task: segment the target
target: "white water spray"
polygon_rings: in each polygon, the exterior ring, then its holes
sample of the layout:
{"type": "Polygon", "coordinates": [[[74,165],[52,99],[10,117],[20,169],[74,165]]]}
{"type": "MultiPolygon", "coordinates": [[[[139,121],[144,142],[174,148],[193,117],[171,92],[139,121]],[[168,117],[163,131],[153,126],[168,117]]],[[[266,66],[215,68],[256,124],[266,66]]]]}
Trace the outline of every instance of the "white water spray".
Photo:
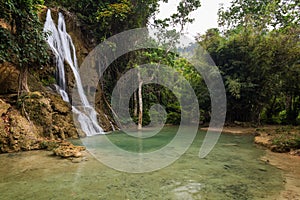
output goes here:
{"type": "Polygon", "coordinates": [[[66,28],[64,17],[60,12],[58,18],[58,22],[57,29],[52,18],[50,9],[48,9],[47,14],[46,21],[44,25],[44,32],[51,32],[47,39],[47,42],[51,48],[54,54],[56,59],[57,73],[56,77],[58,82],[57,91],[66,102],[70,102],[68,95],[66,91],[66,82],[65,75],[64,62],[66,62],[71,68],[74,75],[80,100],[80,104],[82,104],[78,106],[83,109],[80,110],[72,106],[72,110],[76,115],[80,124],[81,129],[85,132],[87,136],[91,136],[99,134],[105,134],[103,130],[98,123],[97,118],[97,114],[95,110],[89,103],[83,89],[80,76],[78,70],[78,66],[75,47],[69,34],[67,33],[66,28]]]}

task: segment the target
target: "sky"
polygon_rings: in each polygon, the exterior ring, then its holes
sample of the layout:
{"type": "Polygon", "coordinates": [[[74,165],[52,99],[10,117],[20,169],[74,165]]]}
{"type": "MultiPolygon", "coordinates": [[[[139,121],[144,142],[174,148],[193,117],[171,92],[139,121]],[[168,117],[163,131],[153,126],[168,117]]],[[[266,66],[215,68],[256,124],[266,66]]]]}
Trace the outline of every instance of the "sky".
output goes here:
{"type": "MultiPolygon", "coordinates": [[[[218,20],[217,13],[221,3],[223,3],[225,8],[230,6],[230,2],[233,0],[201,0],[201,7],[199,8],[195,11],[191,13],[191,18],[195,18],[195,21],[193,23],[186,26],[185,33],[186,33],[191,36],[195,36],[199,33],[204,34],[207,29],[212,28],[216,28],[218,27],[217,18],[218,20]]],[[[180,0],[169,0],[169,3],[161,3],[160,6],[160,12],[157,16],[157,18],[161,19],[167,17],[176,12],[176,8],[180,0]]]]}

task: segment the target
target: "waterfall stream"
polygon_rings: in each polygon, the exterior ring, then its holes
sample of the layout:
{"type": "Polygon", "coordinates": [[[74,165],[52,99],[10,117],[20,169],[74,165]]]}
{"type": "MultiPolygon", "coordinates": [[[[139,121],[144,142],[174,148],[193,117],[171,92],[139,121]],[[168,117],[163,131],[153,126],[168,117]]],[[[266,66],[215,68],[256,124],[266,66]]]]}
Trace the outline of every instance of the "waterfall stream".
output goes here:
{"type": "Polygon", "coordinates": [[[64,62],[65,62],[69,65],[72,71],[75,78],[76,88],[78,91],[79,96],[81,105],[76,106],[81,108],[80,110],[73,106],[72,105],[72,110],[75,115],[76,116],[82,130],[87,136],[91,136],[99,134],[105,134],[103,130],[98,123],[97,114],[94,108],[90,105],[84,92],[79,73],[77,60],[75,47],[69,34],[67,33],[66,28],[64,17],[62,13],[59,13],[58,18],[58,23],[57,28],[53,21],[50,9],[48,9],[47,14],[46,21],[44,25],[44,32],[51,32],[47,39],[47,42],[52,50],[55,56],[57,70],[56,77],[58,85],[56,87],[57,92],[61,95],[62,99],[67,102],[71,102],[66,91],[65,69],[64,62]]]}

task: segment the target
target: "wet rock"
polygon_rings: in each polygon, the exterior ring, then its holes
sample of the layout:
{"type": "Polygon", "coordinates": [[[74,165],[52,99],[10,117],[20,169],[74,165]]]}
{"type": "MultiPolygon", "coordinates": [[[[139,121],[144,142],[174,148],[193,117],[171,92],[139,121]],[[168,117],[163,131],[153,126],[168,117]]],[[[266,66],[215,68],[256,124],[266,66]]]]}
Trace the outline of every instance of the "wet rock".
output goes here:
{"type": "Polygon", "coordinates": [[[72,109],[70,104],[62,100],[60,96],[56,94],[48,93],[47,96],[50,100],[50,103],[53,110],[52,117],[53,124],[56,128],[54,130],[54,135],[57,135],[57,137],[62,139],[67,138],[78,138],[80,135],[77,131],[76,127],[74,123],[72,109]]]}
{"type": "Polygon", "coordinates": [[[271,145],[270,148],[271,151],[273,152],[282,153],[286,153],[291,151],[290,147],[286,146],[275,145],[271,145]]]}
{"type": "Polygon", "coordinates": [[[61,143],[61,141],[53,140],[54,139],[47,140],[49,139],[43,139],[45,140],[41,141],[41,145],[40,143],[41,149],[45,149],[51,151],[54,149],[58,148],[59,147],[59,143],[61,143]]]}
{"type": "MultiPolygon", "coordinates": [[[[71,110],[69,105],[67,105],[63,101],[60,106],[56,103],[52,103],[51,99],[47,97],[44,93],[38,92],[33,92],[21,97],[17,103],[18,107],[18,110],[10,104],[0,99],[0,153],[23,151],[43,149],[51,150],[57,148],[61,142],[67,138],[79,138],[73,121],[71,112],[66,112],[66,110],[71,110]],[[55,112],[58,110],[62,112],[55,112]]],[[[81,155],[77,148],[69,148],[70,150],[69,154],[72,156],[80,157],[81,155]]],[[[61,153],[62,156],[68,156],[67,153],[61,153]]],[[[58,95],[54,97],[60,98],[58,95]]]]}

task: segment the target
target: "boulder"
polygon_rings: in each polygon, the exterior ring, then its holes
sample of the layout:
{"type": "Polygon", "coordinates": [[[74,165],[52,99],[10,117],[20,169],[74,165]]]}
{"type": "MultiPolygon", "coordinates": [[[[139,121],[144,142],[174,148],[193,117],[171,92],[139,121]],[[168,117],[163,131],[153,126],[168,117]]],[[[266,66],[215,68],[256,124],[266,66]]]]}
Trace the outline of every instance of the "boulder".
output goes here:
{"type": "Polygon", "coordinates": [[[83,156],[81,152],[85,150],[85,147],[81,146],[76,146],[69,142],[61,142],[63,143],[59,144],[59,147],[54,149],[53,152],[55,155],[60,156],[64,158],[66,158],[73,157],[78,158],[83,156]]]}

